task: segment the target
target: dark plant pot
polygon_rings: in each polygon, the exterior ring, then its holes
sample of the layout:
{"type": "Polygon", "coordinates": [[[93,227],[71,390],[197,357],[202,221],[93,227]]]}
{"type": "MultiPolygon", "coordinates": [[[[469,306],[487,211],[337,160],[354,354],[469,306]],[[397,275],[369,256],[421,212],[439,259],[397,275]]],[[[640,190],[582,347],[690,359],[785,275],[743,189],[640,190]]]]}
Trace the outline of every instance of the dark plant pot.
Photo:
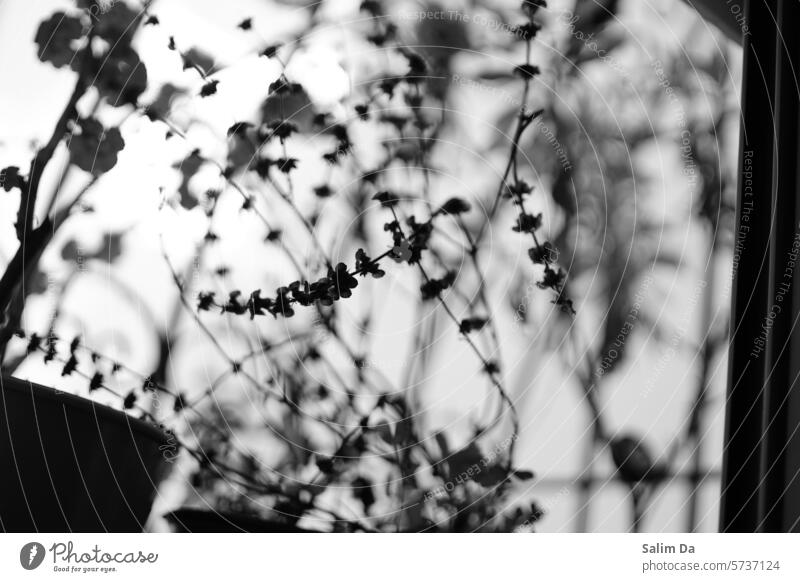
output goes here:
{"type": "Polygon", "coordinates": [[[175,532],[180,533],[315,533],[291,525],[275,521],[270,521],[244,514],[191,508],[181,508],[163,516],[169,521],[175,532]]]}
{"type": "Polygon", "coordinates": [[[174,455],[175,444],[158,428],[121,412],[86,399],[15,378],[1,377],[0,383],[0,530],[8,532],[137,532],[143,529],[159,484],[167,472],[166,454],[174,455]]]}

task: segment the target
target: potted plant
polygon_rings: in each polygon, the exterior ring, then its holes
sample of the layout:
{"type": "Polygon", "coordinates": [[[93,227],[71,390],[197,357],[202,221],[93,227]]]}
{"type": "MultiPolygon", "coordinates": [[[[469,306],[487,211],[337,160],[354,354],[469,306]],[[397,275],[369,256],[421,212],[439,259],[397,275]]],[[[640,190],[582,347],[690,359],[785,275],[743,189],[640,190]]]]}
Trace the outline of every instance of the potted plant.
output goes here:
{"type": "MultiPolygon", "coordinates": [[[[542,113],[527,102],[532,83],[541,71],[531,62],[531,42],[540,28],[534,19],[544,1],[526,0],[509,40],[522,62],[508,68],[523,99],[512,120],[511,151],[491,185],[482,217],[467,198],[431,187],[432,145],[446,126],[429,111],[444,111],[451,87],[427,79],[450,78],[453,51],[416,52],[399,40],[398,28],[378,2],[364,1],[359,10],[370,16],[358,40],[386,54],[387,71],[370,71],[358,93],[323,112],[310,97],[313,91],[294,79],[290,65],[320,23],[319,2],[301,8],[305,23],[283,42],[265,42],[256,53],[276,74],[257,114],[228,126],[223,156],[206,153],[171,115],[171,97],[182,91],[193,99],[213,102],[226,87],[209,55],[185,47],[148,7],[137,11],[120,1],[104,12],[94,2],[79,1],[77,10],[56,13],[43,22],[36,36],[40,59],[75,73],[74,89],[50,139],[36,154],[27,173],[11,165],[3,171],[3,188],[21,194],[16,229],[20,245],[0,281],[0,357],[4,363],[4,462],[20,468],[13,515],[16,525],[2,521],[7,529],[40,529],[41,514],[30,514],[35,497],[43,496],[42,511],[50,515],[67,502],[84,503],[45,528],[139,530],[166,466],[180,457],[175,470],[185,482],[187,507],[168,513],[174,529],[187,531],[510,531],[530,529],[543,512],[531,499],[514,493],[534,476],[518,467],[514,456],[520,424],[500,361],[494,307],[486,294],[487,231],[495,222],[526,246],[524,268],[535,269],[537,287],[549,293],[556,317],[569,319],[574,312],[555,247],[545,240],[543,216],[531,211],[531,172],[519,155],[520,138],[542,113]],[[80,336],[63,339],[54,332],[57,314],[43,335],[24,328],[23,311],[36,282],[41,255],[68,217],[80,210],[83,196],[113,168],[126,145],[118,126],[131,116],[148,119],[166,139],[183,142],[186,154],[176,165],[181,182],[160,204],[204,220],[204,233],[182,265],[161,247],[175,302],[166,329],[158,331],[157,364],[145,375],[85,344],[80,336]],[[397,386],[369,356],[369,315],[361,315],[354,335],[341,324],[350,298],[359,292],[373,296],[365,312],[381,302],[380,287],[397,272],[412,279],[417,316],[432,323],[414,339],[418,352],[445,327],[462,344],[486,397],[489,411],[464,423],[468,428],[456,439],[425,425],[424,409],[408,386],[422,384],[410,376],[397,386]],[[265,273],[276,291],[230,288],[226,265],[208,266],[210,249],[220,241],[221,215],[233,212],[227,234],[236,237],[252,218],[269,265],[276,255],[293,271],[265,273]],[[196,86],[188,90],[164,85],[148,106],[142,103],[149,77],[132,40],[141,25],[160,31],[171,54],[196,86]],[[90,394],[105,392],[119,398],[119,411],[10,377],[8,373],[35,355],[69,378],[83,378],[90,394]],[[191,393],[169,377],[175,331],[180,329],[189,344],[205,343],[224,368],[191,393]],[[60,155],[87,180],[84,188],[44,205],[39,194],[45,168],[60,155]],[[355,217],[346,242],[323,239],[323,222],[330,217],[334,239],[342,227],[324,205],[335,198],[355,217]],[[53,456],[63,460],[78,441],[82,447],[56,476],[69,496],[55,495],[42,478],[53,456]],[[311,185],[300,179],[295,151],[314,144],[311,185]],[[458,258],[443,256],[445,240],[456,238],[464,251],[464,274],[458,258]],[[220,335],[226,331],[249,347],[234,356],[220,335]],[[300,184],[314,197],[310,212],[298,204],[300,184]],[[139,384],[120,392],[114,381],[122,373],[139,384]],[[87,509],[94,496],[107,494],[110,503],[87,509]],[[196,186],[205,171],[211,184],[198,196],[196,186]],[[233,404],[220,396],[226,390],[246,397],[233,404]],[[148,424],[152,420],[179,428],[169,433],[148,424]],[[372,137],[359,145],[353,135],[363,130],[372,137]],[[82,522],[70,523],[72,512],[90,514],[82,522]],[[36,447],[39,433],[57,441],[36,447]],[[301,243],[312,247],[302,258],[294,249],[301,243]],[[13,463],[17,455],[34,457],[20,466],[13,463]],[[467,294],[462,287],[477,281],[477,289],[467,294]],[[75,437],[76,418],[86,430],[75,437]],[[401,190],[412,182],[420,194],[401,190]]],[[[254,22],[247,17],[236,27],[241,34],[253,34],[254,22]]],[[[248,247],[238,247],[233,255],[259,256],[248,247]]],[[[198,367],[209,359],[205,353],[194,360],[198,367]]]]}

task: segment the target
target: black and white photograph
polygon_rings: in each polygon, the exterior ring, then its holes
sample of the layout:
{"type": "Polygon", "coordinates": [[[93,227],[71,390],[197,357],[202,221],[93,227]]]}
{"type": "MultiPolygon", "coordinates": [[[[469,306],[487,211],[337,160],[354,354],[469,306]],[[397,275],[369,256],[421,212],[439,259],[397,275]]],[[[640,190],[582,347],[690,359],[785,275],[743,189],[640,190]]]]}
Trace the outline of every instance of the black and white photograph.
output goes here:
{"type": "MultiPolygon", "coordinates": [[[[345,548],[352,536],[287,536],[314,533],[389,534],[360,537],[377,570],[420,547],[462,561],[479,547],[516,556],[499,571],[409,561],[386,576],[520,576],[525,552],[547,561],[550,578],[593,571],[602,579],[795,579],[791,547],[800,528],[800,24],[799,0],[0,0],[0,533],[6,579],[80,574],[118,580],[164,575],[170,550],[195,557],[173,576],[223,571],[221,560],[202,549],[213,540],[230,557],[241,543],[256,552],[271,539],[303,561],[329,543],[345,548]],[[609,563],[592,570],[579,556],[595,539],[609,563]]],[[[274,569],[273,575],[326,576],[322,563],[274,569]]]]}

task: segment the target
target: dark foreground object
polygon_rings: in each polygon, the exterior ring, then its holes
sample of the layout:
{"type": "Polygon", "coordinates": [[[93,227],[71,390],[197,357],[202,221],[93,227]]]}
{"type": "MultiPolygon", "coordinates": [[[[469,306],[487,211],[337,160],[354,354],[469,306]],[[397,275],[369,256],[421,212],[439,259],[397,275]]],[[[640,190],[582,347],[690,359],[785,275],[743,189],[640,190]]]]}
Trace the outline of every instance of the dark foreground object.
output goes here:
{"type": "Polygon", "coordinates": [[[0,530],[8,532],[141,532],[150,512],[158,483],[166,474],[165,450],[175,447],[159,429],[124,413],[80,397],[64,393],[36,384],[11,378],[0,378],[0,475],[2,479],[0,490],[0,530]]]}
{"type": "Polygon", "coordinates": [[[720,508],[720,530],[724,532],[800,532],[800,348],[800,269],[797,265],[800,246],[800,84],[800,36],[796,31],[800,16],[800,0],[749,0],[745,5],[749,31],[744,40],[743,108],[733,270],[734,276],[726,417],[720,508]]]}
{"type": "Polygon", "coordinates": [[[175,532],[182,533],[313,533],[288,524],[273,521],[269,521],[243,514],[222,512],[190,508],[182,508],[163,516],[169,521],[175,532]]]}

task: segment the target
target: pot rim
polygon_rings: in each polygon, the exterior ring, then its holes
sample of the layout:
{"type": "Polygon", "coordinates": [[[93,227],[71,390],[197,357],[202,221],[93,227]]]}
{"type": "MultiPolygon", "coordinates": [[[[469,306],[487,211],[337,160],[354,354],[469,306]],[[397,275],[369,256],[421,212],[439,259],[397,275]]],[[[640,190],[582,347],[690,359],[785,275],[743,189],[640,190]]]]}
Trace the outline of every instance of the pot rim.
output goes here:
{"type": "Polygon", "coordinates": [[[95,416],[115,424],[127,424],[133,433],[138,433],[160,443],[167,444],[174,441],[160,428],[154,424],[134,417],[122,411],[80,396],[55,389],[38,383],[9,376],[0,375],[0,392],[11,390],[22,393],[32,394],[38,399],[43,399],[57,402],[70,407],[92,412],[95,416]]]}

